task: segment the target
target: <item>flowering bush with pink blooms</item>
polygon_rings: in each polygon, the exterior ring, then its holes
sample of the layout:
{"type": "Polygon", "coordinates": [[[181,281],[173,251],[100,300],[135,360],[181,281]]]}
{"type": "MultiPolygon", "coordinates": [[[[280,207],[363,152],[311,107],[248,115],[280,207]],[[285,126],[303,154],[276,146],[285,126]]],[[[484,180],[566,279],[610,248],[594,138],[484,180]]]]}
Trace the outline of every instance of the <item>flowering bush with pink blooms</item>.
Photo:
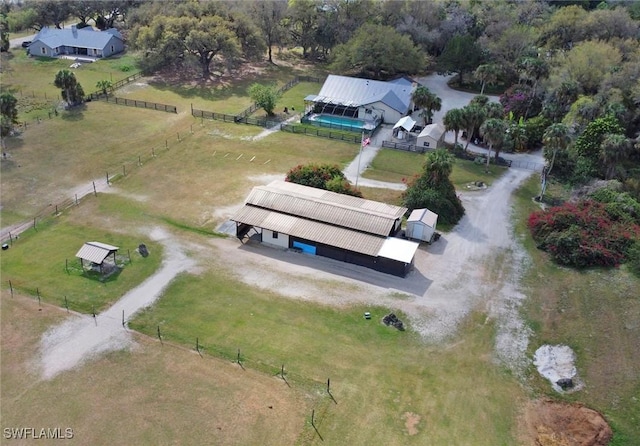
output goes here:
{"type": "Polygon", "coordinates": [[[542,211],[538,211],[531,214],[528,221],[528,225],[533,237],[539,248],[547,251],[556,262],[563,265],[580,267],[597,266],[616,266],[626,261],[629,248],[640,238],[640,226],[617,218],[607,212],[607,208],[605,204],[592,200],[586,200],[576,203],[568,203],[542,211]]]}

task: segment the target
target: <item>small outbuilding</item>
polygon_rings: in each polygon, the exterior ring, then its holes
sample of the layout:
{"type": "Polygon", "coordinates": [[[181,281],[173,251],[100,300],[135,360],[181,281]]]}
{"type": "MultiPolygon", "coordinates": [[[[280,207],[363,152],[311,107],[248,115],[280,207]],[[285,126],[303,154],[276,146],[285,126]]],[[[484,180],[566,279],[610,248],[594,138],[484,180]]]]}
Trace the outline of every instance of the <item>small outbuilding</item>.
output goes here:
{"type": "Polygon", "coordinates": [[[418,136],[416,144],[418,147],[422,147],[428,150],[434,150],[439,148],[443,146],[444,139],[444,135],[446,130],[442,124],[437,123],[433,124],[430,124],[424,127],[424,128],[418,136]]]}
{"type": "Polygon", "coordinates": [[[406,132],[411,132],[417,122],[410,116],[405,116],[396,123],[393,128],[393,136],[398,138],[403,139],[406,132]]]}
{"type": "Polygon", "coordinates": [[[406,229],[405,234],[408,239],[424,241],[430,243],[433,241],[436,231],[436,227],[438,215],[428,209],[424,208],[425,209],[416,209],[412,211],[406,223],[406,229]]]}
{"type": "Polygon", "coordinates": [[[103,270],[103,263],[111,256],[113,256],[113,265],[116,266],[116,252],[120,249],[118,247],[99,242],[91,241],[93,242],[86,242],[77,253],[75,257],[80,258],[82,267],[84,268],[84,260],[90,262],[90,265],[94,264],[99,266],[101,273],[103,270]]]}

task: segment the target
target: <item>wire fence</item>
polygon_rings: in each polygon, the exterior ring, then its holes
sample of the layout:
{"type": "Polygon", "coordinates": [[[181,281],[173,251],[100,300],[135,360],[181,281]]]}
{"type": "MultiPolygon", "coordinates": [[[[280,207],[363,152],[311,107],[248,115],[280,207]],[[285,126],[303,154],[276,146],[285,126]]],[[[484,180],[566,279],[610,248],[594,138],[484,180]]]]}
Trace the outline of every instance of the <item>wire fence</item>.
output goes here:
{"type": "Polygon", "coordinates": [[[190,127],[176,133],[177,137],[160,141],[146,152],[138,154],[134,159],[130,159],[118,165],[105,166],[103,172],[102,179],[91,181],[77,188],[72,196],[55,203],[47,205],[38,211],[29,219],[22,222],[0,230],[0,243],[14,244],[20,233],[32,228],[37,231],[38,225],[42,220],[56,216],[65,210],[81,204],[82,198],[92,195],[97,196],[99,192],[107,190],[112,183],[126,177],[145,164],[153,160],[158,156],[167,152],[195,132],[191,124],[190,127]]]}

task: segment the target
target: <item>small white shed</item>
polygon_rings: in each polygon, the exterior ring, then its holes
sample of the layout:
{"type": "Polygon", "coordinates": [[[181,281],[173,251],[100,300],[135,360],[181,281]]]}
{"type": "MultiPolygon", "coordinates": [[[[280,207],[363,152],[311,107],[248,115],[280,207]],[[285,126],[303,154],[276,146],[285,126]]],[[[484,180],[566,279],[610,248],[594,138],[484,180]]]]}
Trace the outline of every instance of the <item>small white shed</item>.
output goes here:
{"type": "Polygon", "coordinates": [[[406,237],[410,239],[424,241],[431,243],[433,240],[435,234],[438,215],[428,209],[424,208],[425,209],[416,209],[412,211],[406,223],[406,237]]]}
{"type": "Polygon", "coordinates": [[[440,123],[426,125],[417,138],[416,146],[423,148],[427,150],[434,150],[441,147],[443,144],[445,131],[446,131],[445,127],[440,123]]]}
{"type": "Polygon", "coordinates": [[[405,132],[409,132],[412,130],[416,123],[410,116],[405,116],[396,123],[393,128],[393,136],[403,140],[405,132]]]}

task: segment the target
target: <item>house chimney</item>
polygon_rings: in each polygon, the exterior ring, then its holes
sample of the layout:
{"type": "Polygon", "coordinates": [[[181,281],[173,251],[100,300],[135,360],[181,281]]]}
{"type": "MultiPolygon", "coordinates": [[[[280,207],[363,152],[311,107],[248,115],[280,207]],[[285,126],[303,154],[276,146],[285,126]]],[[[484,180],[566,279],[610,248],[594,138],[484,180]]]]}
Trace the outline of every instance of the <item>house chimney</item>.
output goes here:
{"type": "Polygon", "coordinates": [[[72,35],[75,37],[77,37],[77,27],[74,23],[74,25],[71,25],[72,35]]]}

